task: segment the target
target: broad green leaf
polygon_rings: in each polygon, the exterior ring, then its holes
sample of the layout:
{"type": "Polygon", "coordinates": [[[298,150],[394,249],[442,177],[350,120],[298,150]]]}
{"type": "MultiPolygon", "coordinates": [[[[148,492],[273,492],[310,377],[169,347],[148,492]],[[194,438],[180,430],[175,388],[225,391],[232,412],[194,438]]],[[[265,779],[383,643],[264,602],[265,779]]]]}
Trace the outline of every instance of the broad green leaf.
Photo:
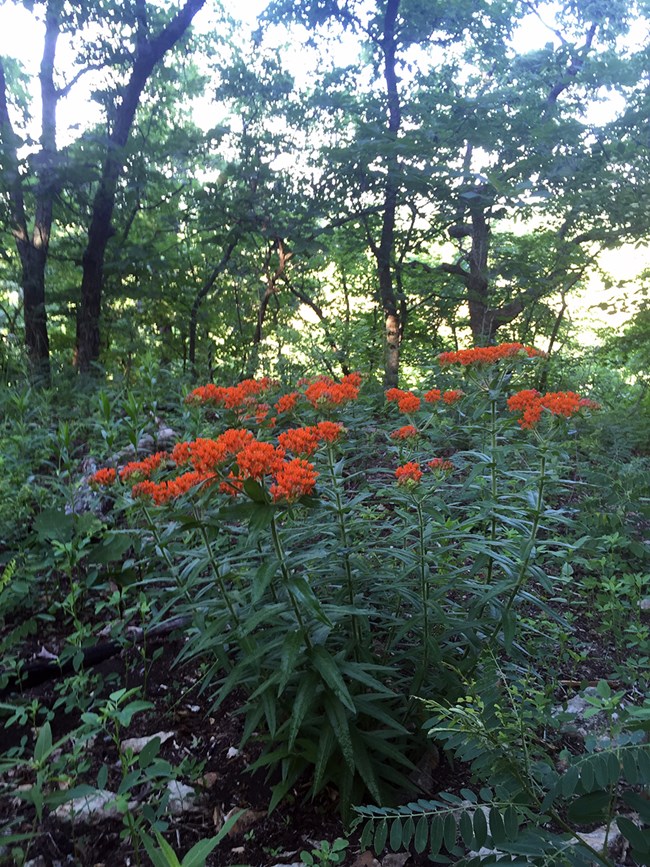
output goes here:
{"type": "Polygon", "coordinates": [[[386,819],[382,819],[377,825],[374,836],[373,844],[373,848],[377,856],[381,855],[385,848],[387,839],[388,831],[387,823],[386,819]]]}
{"type": "Polygon", "coordinates": [[[488,833],[486,817],[483,809],[477,808],[474,813],[473,822],[475,841],[475,845],[477,849],[483,848],[486,842],[488,833]]]}
{"type": "Polygon", "coordinates": [[[422,853],[426,849],[429,830],[429,822],[427,817],[423,815],[419,818],[415,828],[414,843],[414,848],[417,853],[422,853]]]}
{"type": "Polygon", "coordinates": [[[391,823],[389,841],[390,847],[393,852],[397,852],[402,846],[402,823],[400,819],[394,819],[391,823]]]}
{"type": "Polygon", "coordinates": [[[34,758],[36,763],[40,765],[47,757],[51,753],[52,747],[52,736],[51,727],[49,722],[45,722],[41,728],[34,748],[34,758]]]}
{"type": "Polygon", "coordinates": [[[445,847],[450,854],[455,845],[457,834],[457,826],[455,817],[452,813],[448,813],[444,820],[443,837],[445,847]]]}

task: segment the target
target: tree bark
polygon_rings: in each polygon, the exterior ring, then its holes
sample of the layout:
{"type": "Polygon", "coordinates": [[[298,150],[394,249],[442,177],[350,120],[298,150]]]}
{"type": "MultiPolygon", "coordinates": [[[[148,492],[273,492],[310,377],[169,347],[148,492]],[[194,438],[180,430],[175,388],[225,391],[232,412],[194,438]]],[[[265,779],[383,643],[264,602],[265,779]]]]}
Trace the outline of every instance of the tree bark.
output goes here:
{"type": "Polygon", "coordinates": [[[142,93],[152,72],[163,57],[184,35],[196,14],[207,0],[186,0],[185,4],[161,32],[155,38],[149,38],[145,0],[137,0],[138,26],[135,55],[130,77],[121,94],[121,101],[116,110],[113,128],[109,135],[100,182],[94,198],[87,245],[83,255],[83,270],[81,288],[81,300],[77,316],[77,333],[76,364],[80,372],[89,373],[99,358],[100,342],[100,322],[104,264],[107,245],[114,232],[111,222],[115,203],[117,181],[125,162],[124,152],[142,93]]]}
{"type": "Polygon", "coordinates": [[[60,93],[54,85],[54,62],[60,27],[60,10],[58,2],[49,2],[46,11],[46,27],[43,52],[39,74],[41,97],[41,137],[36,172],[34,225],[30,234],[27,221],[23,185],[17,152],[20,142],[12,126],[7,100],[7,86],[4,67],[0,58],[0,140],[3,145],[6,163],[5,172],[8,184],[13,234],[21,264],[21,279],[25,328],[25,340],[32,381],[39,386],[49,386],[51,377],[45,296],[45,274],[53,216],[54,201],[58,190],[56,137],[56,111],[60,93]]]}
{"type": "Polygon", "coordinates": [[[479,203],[471,207],[472,242],[469,260],[469,272],[466,279],[467,295],[470,317],[470,324],[474,345],[480,346],[489,344],[493,342],[496,330],[494,317],[490,315],[488,291],[489,287],[487,266],[489,247],[490,229],[483,209],[479,203]]]}
{"type": "Polygon", "coordinates": [[[189,361],[191,370],[194,377],[196,376],[196,341],[198,321],[198,315],[201,304],[212,288],[218,276],[224,271],[229,260],[238,242],[239,238],[235,237],[228,245],[224,251],[221,259],[211,273],[208,279],[203,285],[196,295],[190,312],[189,329],[189,361]]]}
{"type": "MultiPolygon", "coordinates": [[[[384,388],[398,387],[399,379],[400,346],[402,326],[393,280],[392,264],[398,191],[398,157],[394,147],[386,161],[387,168],[380,240],[374,251],[376,260],[380,298],[384,315],[384,388]]],[[[396,71],[396,40],[395,29],[400,0],[387,0],[381,44],[384,56],[384,75],[388,105],[388,135],[395,145],[401,124],[401,114],[396,71]]]]}

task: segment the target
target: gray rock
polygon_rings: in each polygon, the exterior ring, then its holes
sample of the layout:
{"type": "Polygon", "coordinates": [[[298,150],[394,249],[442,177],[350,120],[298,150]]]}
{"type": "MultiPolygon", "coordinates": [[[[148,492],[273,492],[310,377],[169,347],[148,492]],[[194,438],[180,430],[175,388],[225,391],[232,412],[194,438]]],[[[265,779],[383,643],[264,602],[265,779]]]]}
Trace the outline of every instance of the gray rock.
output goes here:
{"type": "MultiPolygon", "coordinates": [[[[62,804],[54,810],[52,816],[61,821],[68,821],[74,824],[91,820],[115,818],[122,816],[122,811],[118,808],[117,795],[113,792],[105,790],[97,790],[96,792],[72,800],[62,804]]],[[[128,803],[129,810],[135,807],[136,801],[128,803]]]]}
{"type": "Polygon", "coordinates": [[[195,808],[196,806],[197,795],[194,788],[184,784],[177,780],[170,780],[167,785],[167,790],[169,793],[169,798],[167,806],[167,811],[173,815],[177,815],[195,808]]]}

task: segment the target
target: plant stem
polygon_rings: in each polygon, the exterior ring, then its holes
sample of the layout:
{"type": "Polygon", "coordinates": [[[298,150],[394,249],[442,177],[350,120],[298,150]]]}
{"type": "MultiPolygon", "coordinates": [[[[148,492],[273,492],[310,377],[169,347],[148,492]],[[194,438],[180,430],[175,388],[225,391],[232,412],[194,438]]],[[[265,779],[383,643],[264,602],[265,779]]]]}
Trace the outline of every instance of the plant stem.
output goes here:
{"type": "Polygon", "coordinates": [[[199,516],[195,514],[200,528],[200,532],[216,579],[233,621],[234,625],[238,627],[240,624],[240,619],[236,613],[223,579],[223,577],[220,572],[219,566],[214,557],[205,527],[201,521],[199,516]]]}
{"type": "MultiPolygon", "coordinates": [[[[343,505],[334,466],[332,447],[328,442],[327,448],[328,466],[335,498],[337,517],[341,541],[343,548],[343,562],[347,585],[348,601],[351,607],[354,608],[355,602],[354,584],[349,555],[349,542],[345,522],[343,505]]],[[[359,653],[361,646],[361,637],[359,624],[355,616],[351,612],[350,619],[354,641],[354,659],[359,662],[359,653]]]]}
{"type": "Polygon", "coordinates": [[[490,537],[491,547],[486,579],[487,586],[491,586],[494,566],[494,558],[493,554],[496,541],[497,517],[496,513],[497,495],[498,490],[497,479],[497,404],[496,397],[491,397],[490,402],[490,430],[491,440],[490,457],[491,461],[490,465],[491,469],[491,492],[492,502],[490,528],[490,537]]]}
{"type": "Polygon", "coordinates": [[[545,447],[542,447],[540,463],[540,471],[537,490],[537,499],[529,536],[526,545],[516,582],[511,591],[499,622],[495,626],[488,639],[486,647],[490,648],[507,617],[517,596],[527,577],[528,568],[538,530],[543,507],[543,499],[545,483],[546,456],[545,447]]]}
{"type": "Polygon", "coordinates": [[[143,501],[142,506],[147,522],[155,540],[159,554],[162,556],[169,569],[170,573],[181,593],[185,596],[186,600],[190,605],[194,604],[187,588],[182,585],[178,577],[177,570],[168,553],[166,546],[161,538],[157,528],[150,515],[146,506],[143,501]]]}
{"type": "Polygon", "coordinates": [[[298,623],[303,633],[307,647],[311,651],[312,645],[306,627],[301,614],[299,606],[290,586],[291,578],[286,561],[286,556],[282,546],[274,513],[271,522],[271,532],[275,551],[278,558],[287,593],[289,597],[298,623]]]}

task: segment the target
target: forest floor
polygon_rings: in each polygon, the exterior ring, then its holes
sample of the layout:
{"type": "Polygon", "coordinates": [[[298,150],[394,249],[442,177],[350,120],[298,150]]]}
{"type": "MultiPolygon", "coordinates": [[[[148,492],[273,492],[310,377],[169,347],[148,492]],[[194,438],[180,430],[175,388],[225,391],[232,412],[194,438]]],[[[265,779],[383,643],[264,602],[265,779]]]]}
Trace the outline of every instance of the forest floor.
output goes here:
{"type": "MultiPolygon", "coordinates": [[[[152,707],[137,714],[120,733],[120,739],[161,737],[160,757],[179,769],[180,788],[173,789],[164,818],[168,828],[165,835],[180,856],[198,841],[216,835],[233,808],[245,811],[232,830],[207,859],[207,865],[301,865],[301,852],[318,850],[322,842],[345,838],[345,830],[337,811],[337,792],[327,790],[317,803],[306,801],[298,789],[268,816],[267,812],[272,782],[261,769],[252,773],[248,770],[260,751],[253,738],[241,751],[242,718],[238,715],[236,694],[215,711],[210,696],[197,690],[200,672],[194,667],[173,664],[184,640],[180,632],[149,646],[146,657],[136,645],[77,675],[107,695],[118,687],[138,688],[138,696],[152,703],[152,707]]],[[[58,867],[62,865],[126,865],[151,863],[144,852],[136,859],[123,818],[104,810],[72,819],[47,810],[39,822],[33,805],[5,795],[0,787],[0,828],[11,826],[11,834],[33,835],[27,849],[27,863],[35,867],[58,867]]],[[[589,621],[575,623],[574,641],[582,650],[579,663],[558,682],[557,700],[562,703],[588,684],[611,676],[612,664],[618,654],[610,636],[589,632],[589,621]]],[[[61,741],[61,752],[73,746],[64,739],[75,736],[82,712],[62,706],[61,675],[22,691],[22,705],[53,709],[52,741],[61,741]]],[[[123,774],[114,738],[109,730],[92,738],[84,747],[84,779],[93,785],[102,767],[108,767],[105,789],[116,792],[123,774]]],[[[362,852],[353,834],[343,862],[351,867],[412,867],[430,862],[423,856],[393,853],[374,858],[371,852],[362,852]]],[[[456,792],[471,783],[468,769],[443,758],[430,769],[428,788],[421,796],[434,797],[439,791],[456,792]]],[[[24,657],[37,660],[57,654],[69,639],[64,627],[51,623],[23,646],[24,657]]],[[[32,741],[35,734],[27,718],[0,730],[0,755],[6,755],[22,741],[32,741]]],[[[23,766],[0,781],[16,790],[33,784],[33,769],[23,766]]],[[[152,790],[146,783],[129,791],[135,814],[147,802],[152,790]]],[[[0,864],[18,863],[3,846],[0,836],[0,864]]],[[[581,747],[569,736],[564,744],[573,750],[581,747]]],[[[0,700],[10,702],[12,694],[5,694],[0,700]]]]}

